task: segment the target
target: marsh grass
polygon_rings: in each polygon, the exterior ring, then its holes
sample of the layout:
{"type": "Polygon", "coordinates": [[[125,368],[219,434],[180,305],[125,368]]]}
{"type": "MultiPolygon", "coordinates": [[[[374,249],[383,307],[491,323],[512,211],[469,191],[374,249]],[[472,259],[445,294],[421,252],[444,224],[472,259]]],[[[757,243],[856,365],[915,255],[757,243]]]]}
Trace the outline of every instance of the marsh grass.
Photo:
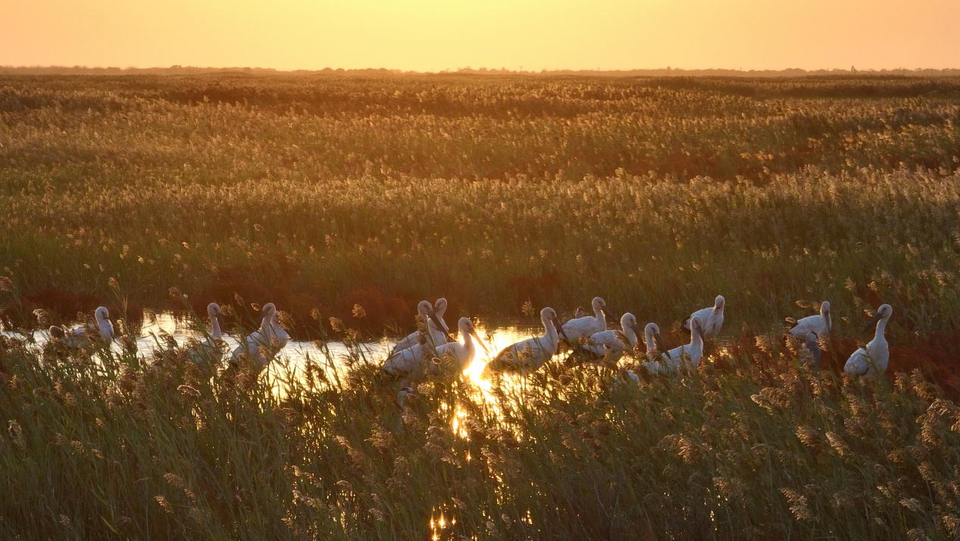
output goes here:
{"type": "Polygon", "coordinates": [[[616,372],[589,366],[575,368],[556,362],[521,382],[481,392],[470,382],[458,379],[421,383],[417,399],[401,411],[373,365],[356,357],[341,381],[330,378],[321,358],[294,366],[278,362],[259,377],[253,372],[221,373],[161,352],[162,363],[101,351],[91,360],[36,353],[16,340],[4,339],[0,359],[4,389],[0,403],[5,432],[0,438],[0,529],[7,538],[348,538],[621,538],[956,538],[959,512],[960,408],[918,372],[898,374],[892,382],[860,382],[808,370],[783,353],[749,358],[721,348],[696,374],[615,385],[616,372]]]}
{"type": "Polygon", "coordinates": [[[416,539],[632,538],[649,539],[751,538],[956,539],[960,534],[960,410],[956,407],[960,265],[960,100],[955,79],[873,78],[772,80],[370,76],[262,77],[245,75],[82,77],[3,75],[0,82],[0,297],[6,329],[34,326],[36,308],[52,324],[104,302],[134,330],[140,307],[201,309],[209,300],[223,303],[244,331],[255,325],[255,303],[274,302],[291,316],[286,325],[320,341],[321,356],[298,363],[275,362],[264,374],[197,366],[175,351],[159,351],[159,363],[131,353],[42,351],[15,338],[0,338],[0,536],[5,538],[416,539]],[[362,346],[363,337],[391,325],[407,328],[416,300],[444,295],[454,303],[450,316],[515,317],[547,304],[568,309],[602,294],[616,314],[631,310],[643,321],[660,321],[673,344],[683,341],[671,326],[720,292],[729,300],[725,338],[696,373],[626,385],[614,370],[555,362],[522,381],[482,389],[458,378],[424,383],[404,410],[362,346]],[[874,384],[836,377],[868,312],[882,301],[893,304],[891,378],[874,384]],[[797,348],[778,339],[782,317],[807,315],[822,298],[832,300],[835,327],[821,374],[799,366],[797,348]],[[351,350],[347,360],[334,359],[322,345],[333,335],[351,350]]]}
{"type": "Polygon", "coordinates": [[[466,314],[516,318],[523,303],[573,307],[599,294],[646,320],[673,321],[723,291],[739,324],[762,329],[797,311],[793,301],[832,299],[837,313],[852,318],[881,298],[897,305],[900,341],[958,329],[956,282],[960,233],[960,100],[955,79],[884,78],[747,80],[703,79],[595,79],[579,77],[375,76],[330,75],[302,77],[224,75],[103,77],[3,75],[0,86],[0,258],[25,305],[8,307],[8,316],[24,326],[34,308],[47,308],[67,317],[112,298],[109,278],[123,283],[130,307],[165,308],[168,287],[179,286],[199,311],[208,301],[224,302],[238,294],[251,301],[276,303],[304,324],[313,308],[371,332],[406,323],[420,297],[445,295],[466,314]],[[350,315],[356,303],[367,309],[363,320],[350,315]]]}

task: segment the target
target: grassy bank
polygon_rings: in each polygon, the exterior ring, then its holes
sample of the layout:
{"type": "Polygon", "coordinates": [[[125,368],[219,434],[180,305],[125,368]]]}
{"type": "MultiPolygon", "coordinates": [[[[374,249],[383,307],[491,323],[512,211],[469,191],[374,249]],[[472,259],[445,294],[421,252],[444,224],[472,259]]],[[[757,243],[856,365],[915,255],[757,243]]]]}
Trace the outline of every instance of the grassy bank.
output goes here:
{"type": "Polygon", "coordinates": [[[371,366],[357,362],[339,381],[323,377],[323,358],[296,368],[274,365],[267,376],[217,374],[171,355],[152,367],[136,357],[100,356],[100,363],[28,351],[20,343],[5,339],[0,350],[0,414],[6,427],[0,443],[0,526],[4,538],[407,539],[582,539],[814,539],[818,538],[955,539],[960,532],[960,409],[918,373],[897,375],[895,382],[862,383],[800,368],[790,354],[722,350],[693,375],[615,386],[613,372],[550,365],[518,386],[504,386],[484,396],[471,384],[455,380],[422,384],[419,398],[401,411],[371,366]]]}

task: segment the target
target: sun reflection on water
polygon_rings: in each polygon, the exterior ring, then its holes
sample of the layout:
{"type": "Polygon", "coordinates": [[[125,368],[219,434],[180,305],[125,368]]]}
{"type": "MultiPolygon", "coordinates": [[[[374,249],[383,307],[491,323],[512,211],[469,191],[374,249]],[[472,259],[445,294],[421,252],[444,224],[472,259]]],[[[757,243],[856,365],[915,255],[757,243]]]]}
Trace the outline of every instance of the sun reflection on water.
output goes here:
{"type": "MultiPolygon", "coordinates": [[[[471,390],[466,399],[471,403],[441,403],[439,408],[450,416],[450,430],[454,437],[465,442],[470,440],[469,419],[479,405],[483,416],[490,416],[500,423],[504,423],[500,399],[505,395],[513,395],[522,391],[525,381],[522,376],[505,374],[497,376],[495,381],[483,370],[497,353],[513,343],[537,335],[541,330],[536,327],[477,325],[477,330],[489,351],[478,348],[474,359],[460,375],[471,390]]],[[[358,362],[382,363],[396,342],[385,338],[351,345],[335,341],[327,342],[289,341],[266,368],[267,380],[277,398],[283,400],[291,380],[310,380],[306,375],[311,370],[321,370],[330,381],[337,377],[345,381],[350,367],[358,362]]],[[[185,347],[195,340],[203,340],[208,336],[190,321],[169,312],[147,312],[136,336],[138,355],[148,360],[158,357],[171,338],[180,347],[185,347]]],[[[429,538],[437,541],[457,535],[454,528],[458,523],[450,503],[436,505],[429,521],[429,538]]],[[[235,335],[229,334],[223,338],[224,364],[239,343],[235,335]]],[[[41,348],[50,339],[45,331],[36,331],[29,336],[34,347],[41,348]]],[[[468,464],[473,458],[469,449],[459,449],[468,464]]],[[[524,438],[516,428],[501,424],[504,428],[513,432],[518,439],[524,438]]],[[[115,343],[110,348],[119,354],[123,350],[115,343]]],[[[500,475],[495,471],[490,471],[495,478],[500,475]]],[[[532,517],[520,517],[521,522],[532,517]]]]}

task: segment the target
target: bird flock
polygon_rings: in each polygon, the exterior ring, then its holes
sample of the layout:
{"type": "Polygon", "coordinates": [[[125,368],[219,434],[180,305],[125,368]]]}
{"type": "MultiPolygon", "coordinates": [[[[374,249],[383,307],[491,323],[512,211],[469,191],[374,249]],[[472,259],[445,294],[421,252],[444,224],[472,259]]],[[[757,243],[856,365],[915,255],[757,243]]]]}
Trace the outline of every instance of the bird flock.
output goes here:
{"type": "MultiPolygon", "coordinates": [[[[483,374],[512,373],[527,374],[537,370],[564,350],[584,361],[615,366],[628,350],[638,349],[641,344],[641,333],[637,317],[629,312],[622,314],[618,329],[607,329],[607,303],[597,296],[591,301],[592,314],[578,313],[562,324],[554,307],[544,307],[540,312],[543,334],[513,343],[499,351],[484,367],[483,374]]],[[[417,304],[417,329],[397,342],[380,368],[384,374],[404,383],[397,401],[414,393],[412,386],[423,379],[450,369],[462,373],[475,361],[479,346],[489,358],[490,353],[469,317],[460,318],[457,325],[459,341],[453,338],[444,317],[448,304],[444,297],[432,303],[424,299],[417,304]]],[[[724,322],[725,298],[718,294],[713,305],[693,311],[681,326],[690,331],[690,342],[670,349],[664,347],[659,326],[651,321],[642,330],[643,360],[636,367],[622,371],[625,378],[638,382],[641,374],[662,375],[696,368],[702,360],[705,341],[718,337],[724,322]]],[[[229,364],[236,367],[245,359],[261,368],[266,367],[291,338],[279,323],[276,305],[269,303],[263,306],[260,327],[244,338],[229,357],[229,364]]],[[[863,334],[874,328],[874,338],[853,353],[844,365],[844,371],[850,375],[872,378],[884,374],[889,363],[889,348],[885,335],[886,326],[894,311],[889,304],[882,304],[864,329],[863,334]]],[[[49,328],[50,341],[72,349],[80,349],[93,345],[108,346],[116,337],[108,309],[102,305],[94,311],[94,323],[71,329],[55,326],[49,328]]],[[[820,365],[821,343],[832,330],[831,304],[823,300],[819,313],[797,320],[788,333],[802,342],[803,360],[820,365]]],[[[210,329],[206,337],[189,348],[187,354],[194,362],[223,361],[223,313],[217,302],[207,306],[210,329]]]]}

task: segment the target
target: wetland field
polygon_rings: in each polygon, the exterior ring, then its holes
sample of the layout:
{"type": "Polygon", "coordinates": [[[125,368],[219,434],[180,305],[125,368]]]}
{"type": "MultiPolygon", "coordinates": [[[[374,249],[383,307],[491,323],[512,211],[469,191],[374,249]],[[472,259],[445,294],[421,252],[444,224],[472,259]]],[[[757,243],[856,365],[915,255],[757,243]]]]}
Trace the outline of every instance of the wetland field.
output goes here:
{"type": "Polygon", "coordinates": [[[0,536],[6,539],[960,539],[960,77],[852,76],[790,78],[632,77],[486,74],[404,75],[386,72],[59,75],[0,69],[0,536]],[[660,325],[669,348],[688,341],[682,320],[719,294],[727,299],[723,332],[708,342],[699,368],[676,375],[624,379],[643,353],[628,352],[617,366],[571,363],[559,356],[531,374],[484,380],[479,370],[416,382],[406,402],[379,369],[393,340],[413,330],[418,300],[446,297],[451,330],[460,315],[473,318],[494,350],[539,332],[539,309],[550,305],[565,319],[599,295],[606,299],[611,325],[625,312],[660,325]],[[203,338],[207,303],[221,303],[230,344],[255,328],[259,307],[271,301],[300,349],[282,353],[263,371],[192,362],[181,350],[189,338],[203,338]],[[874,381],[844,375],[843,361],[867,339],[862,327],[883,303],[891,304],[889,369],[874,381]],[[108,307],[118,334],[137,344],[68,351],[51,346],[47,325],[84,323],[99,304],[108,307]],[[822,300],[831,301],[833,322],[819,368],[806,364],[784,321],[814,314],[822,300]]]}

